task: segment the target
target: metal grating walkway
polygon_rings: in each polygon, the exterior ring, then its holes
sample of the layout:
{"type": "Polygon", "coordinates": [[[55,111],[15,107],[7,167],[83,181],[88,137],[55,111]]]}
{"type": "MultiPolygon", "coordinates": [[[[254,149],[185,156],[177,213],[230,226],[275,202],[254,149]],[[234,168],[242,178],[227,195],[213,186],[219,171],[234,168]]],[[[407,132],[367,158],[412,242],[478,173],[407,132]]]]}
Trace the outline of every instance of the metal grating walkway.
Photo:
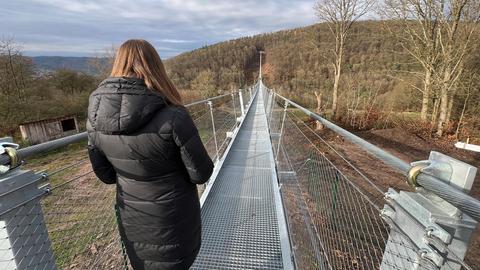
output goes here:
{"type": "Polygon", "coordinates": [[[279,194],[275,168],[262,95],[257,90],[257,94],[214,182],[202,208],[202,247],[196,261],[191,269],[291,269],[290,250],[283,211],[279,194]]]}

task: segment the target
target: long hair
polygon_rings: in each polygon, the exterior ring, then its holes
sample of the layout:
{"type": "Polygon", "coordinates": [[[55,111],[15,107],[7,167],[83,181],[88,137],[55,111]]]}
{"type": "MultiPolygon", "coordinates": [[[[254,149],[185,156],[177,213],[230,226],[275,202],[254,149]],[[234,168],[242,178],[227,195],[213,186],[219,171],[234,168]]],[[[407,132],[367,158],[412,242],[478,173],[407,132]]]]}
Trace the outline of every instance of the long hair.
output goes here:
{"type": "Polygon", "coordinates": [[[158,91],[166,98],[169,103],[176,105],[182,105],[182,99],[180,94],[168,76],[159,55],[153,46],[147,41],[139,39],[131,39],[122,44],[118,50],[116,55],[111,74],[112,77],[133,77],[143,79],[147,87],[151,90],[158,91]]]}

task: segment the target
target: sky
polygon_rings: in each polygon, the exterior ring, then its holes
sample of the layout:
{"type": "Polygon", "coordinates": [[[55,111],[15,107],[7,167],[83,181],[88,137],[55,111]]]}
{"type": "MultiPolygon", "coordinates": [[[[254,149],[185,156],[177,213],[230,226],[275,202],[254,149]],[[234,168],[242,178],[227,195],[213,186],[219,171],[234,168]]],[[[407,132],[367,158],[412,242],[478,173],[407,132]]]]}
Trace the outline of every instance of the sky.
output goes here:
{"type": "Polygon", "coordinates": [[[25,55],[34,56],[100,56],[113,46],[117,46],[127,39],[136,38],[146,39],[152,43],[163,58],[168,58],[193,49],[230,39],[314,24],[316,19],[313,10],[314,0],[246,0],[242,1],[228,0],[91,0],[1,0],[0,11],[0,37],[13,39],[20,44],[25,55]]]}

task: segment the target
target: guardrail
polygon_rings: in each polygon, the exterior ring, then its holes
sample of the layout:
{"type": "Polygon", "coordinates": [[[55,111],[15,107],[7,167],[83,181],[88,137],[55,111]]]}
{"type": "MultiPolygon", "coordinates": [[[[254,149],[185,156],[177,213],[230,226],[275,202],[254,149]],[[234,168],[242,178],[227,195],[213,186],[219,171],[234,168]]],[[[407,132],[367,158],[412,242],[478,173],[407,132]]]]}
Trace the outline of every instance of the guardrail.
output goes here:
{"type": "MultiPolygon", "coordinates": [[[[65,146],[71,144],[83,141],[87,139],[87,135],[86,131],[81,133],[77,134],[43,143],[36,145],[31,146],[17,150],[17,154],[20,160],[24,159],[30,156],[43,153],[57,149],[65,146]]],[[[232,98],[231,102],[236,104],[234,106],[232,105],[234,115],[236,116],[241,114],[247,104],[244,104],[242,99],[243,99],[244,94],[241,90],[226,94],[225,94],[207,99],[194,102],[185,105],[185,107],[195,111],[199,106],[205,105],[209,106],[209,103],[213,104],[218,101],[230,97],[232,98]]],[[[10,162],[10,157],[6,154],[0,154],[0,165],[8,165],[10,162]]],[[[195,112],[196,115],[199,112],[195,112]]],[[[246,99],[247,101],[250,99],[246,99]]]]}
{"type": "MultiPolygon", "coordinates": [[[[419,172],[416,178],[417,187],[422,187],[434,193],[461,210],[473,218],[477,221],[480,221],[480,201],[459,190],[446,182],[430,174],[419,172]]],[[[280,95],[275,93],[275,95],[288,104],[304,112],[307,116],[311,117],[320,122],[328,128],[355,144],[359,146],[369,153],[373,155],[386,164],[398,170],[406,176],[409,174],[414,166],[389,153],[342,128],[336,125],[315,113],[280,95]]],[[[450,176],[454,172],[449,172],[450,176]]],[[[472,176],[469,181],[473,181],[472,176]]],[[[472,171],[477,169],[472,168],[472,171]]]]}
{"type": "MultiPolygon", "coordinates": [[[[118,237],[114,207],[115,201],[115,187],[101,184],[96,178],[88,164],[86,150],[75,152],[72,162],[66,162],[59,158],[47,162],[64,164],[50,171],[36,172],[24,169],[25,164],[0,175],[0,270],[24,269],[128,269],[128,260],[122,251],[118,237]]],[[[249,89],[247,89],[192,103],[186,105],[196,125],[202,140],[212,160],[219,161],[224,154],[231,139],[229,135],[238,125],[250,101],[249,89]]],[[[17,159],[21,160],[75,143],[85,141],[87,137],[86,132],[17,150],[17,159]]],[[[10,165],[11,156],[3,153],[0,157],[0,165],[10,165]]]]}
{"type": "Polygon", "coordinates": [[[311,111],[270,89],[262,86],[273,147],[276,159],[282,197],[290,232],[290,239],[297,269],[479,269],[479,261],[474,254],[465,258],[468,246],[480,216],[480,201],[463,192],[470,190],[477,169],[440,153],[432,152],[429,160],[410,164],[349,132],[311,111]],[[377,165],[373,170],[386,172],[380,175],[388,179],[369,178],[349,157],[371,159],[367,152],[387,166],[377,165]],[[415,192],[399,191],[385,187],[396,172],[414,187],[415,192]],[[350,152],[340,150],[346,143],[341,140],[349,141],[352,145],[350,152]],[[325,129],[321,131],[316,130],[316,122],[321,122],[325,129]]]}

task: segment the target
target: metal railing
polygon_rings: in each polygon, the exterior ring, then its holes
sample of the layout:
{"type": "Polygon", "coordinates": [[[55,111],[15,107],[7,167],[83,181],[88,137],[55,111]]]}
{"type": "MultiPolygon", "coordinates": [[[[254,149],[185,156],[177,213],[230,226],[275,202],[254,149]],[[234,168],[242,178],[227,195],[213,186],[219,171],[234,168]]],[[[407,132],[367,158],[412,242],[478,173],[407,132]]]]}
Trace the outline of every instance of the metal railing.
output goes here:
{"type": "MultiPolygon", "coordinates": [[[[298,269],[479,269],[480,262],[475,254],[464,259],[467,244],[478,219],[479,202],[433,174],[420,173],[416,179],[420,186],[415,193],[399,192],[389,189],[391,182],[369,176],[350,159],[352,155],[365,156],[369,153],[384,163],[377,164],[375,170],[387,171],[388,178],[402,177],[412,170],[412,166],[330,122],[318,115],[265,87],[260,82],[263,95],[282,198],[287,221],[294,262],[298,269]],[[347,144],[347,140],[357,147],[355,153],[338,150],[338,144],[347,144]],[[428,213],[437,206],[432,220],[419,218],[416,213],[428,213]],[[425,209],[416,204],[413,213],[409,207],[421,198],[423,203],[431,208],[425,209]],[[328,131],[318,132],[315,128],[316,121],[321,121],[328,131]],[[335,141],[339,135],[346,141],[335,141]],[[363,148],[366,152],[358,153],[363,148]]],[[[81,149],[68,158],[61,153],[44,162],[46,167],[56,163],[63,165],[47,168],[46,172],[33,172],[29,167],[44,168],[27,163],[0,176],[0,269],[128,269],[128,261],[119,242],[114,207],[115,187],[101,184],[92,172],[87,159],[86,150],[81,149]]],[[[221,161],[231,141],[230,132],[235,130],[254,94],[249,90],[231,93],[187,105],[212,160],[221,161]]],[[[18,155],[22,159],[86,139],[86,133],[77,135],[18,150],[18,155]]],[[[11,160],[5,155],[0,155],[0,165],[8,164],[11,160]]]]}
{"type": "MultiPolygon", "coordinates": [[[[23,169],[30,167],[43,167],[27,163],[0,176],[0,270],[19,269],[128,269],[129,265],[120,243],[116,225],[115,202],[115,186],[105,185],[97,180],[88,161],[86,150],[79,150],[69,157],[73,161],[69,162],[61,160],[66,157],[58,153],[58,159],[45,161],[50,165],[57,163],[63,164],[45,172],[35,172],[23,169]]],[[[251,100],[242,90],[186,105],[196,125],[202,140],[212,160],[217,161],[222,158],[231,139],[229,133],[234,131],[243,117],[242,113],[251,100]]],[[[22,160],[34,155],[43,154],[49,151],[86,140],[86,133],[81,133],[76,135],[21,149],[16,152],[22,160]]],[[[0,155],[0,165],[6,165],[11,161],[7,155],[0,155]]],[[[199,186],[199,194],[204,190],[199,186]]]]}
{"type": "MultiPolygon", "coordinates": [[[[437,220],[410,215],[411,211],[397,198],[425,199],[425,205],[453,205],[478,221],[480,209],[478,201],[434,176],[423,173],[418,174],[417,183],[423,187],[417,189],[418,193],[400,192],[400,195],[391,189],[387,193],[388,179],[378,179],[370,177],[355,165],[355,160],[349,157],[366,158],[370,154],[382,162],[371,164],[374,170],[384,170],[391,179],[404,177],[411,170],[412,166],[389,153],[371,144],[273,91],[263,86],[263,92],[282,198],[287,218],[294,261],[297,269],[458,269],[480,269],[477,256],[469,256],[464,260],[465,252],[469,238],[477,223],[459,211],[454,218],[449,211],[446,216],[438,209],[437,220]],[[441,237],[439,232],[448,229],[451,234],[447,240],[441,237]],[[316,127],[317,120],[321,122],[326,130],[319,131],[316,127]],[[338,145],[344,145],[351,141],[351,147],[339,149],[338,145]],[[433,203],[424,198],[433,198],[433,203]],[[463,232],[469,237],[461,237],[463,232]],[[448,222],[442,223],[445,216],[448,222]]],[[[429,213],[420,206],[412,210],[418,213],[429,213]]]]}

